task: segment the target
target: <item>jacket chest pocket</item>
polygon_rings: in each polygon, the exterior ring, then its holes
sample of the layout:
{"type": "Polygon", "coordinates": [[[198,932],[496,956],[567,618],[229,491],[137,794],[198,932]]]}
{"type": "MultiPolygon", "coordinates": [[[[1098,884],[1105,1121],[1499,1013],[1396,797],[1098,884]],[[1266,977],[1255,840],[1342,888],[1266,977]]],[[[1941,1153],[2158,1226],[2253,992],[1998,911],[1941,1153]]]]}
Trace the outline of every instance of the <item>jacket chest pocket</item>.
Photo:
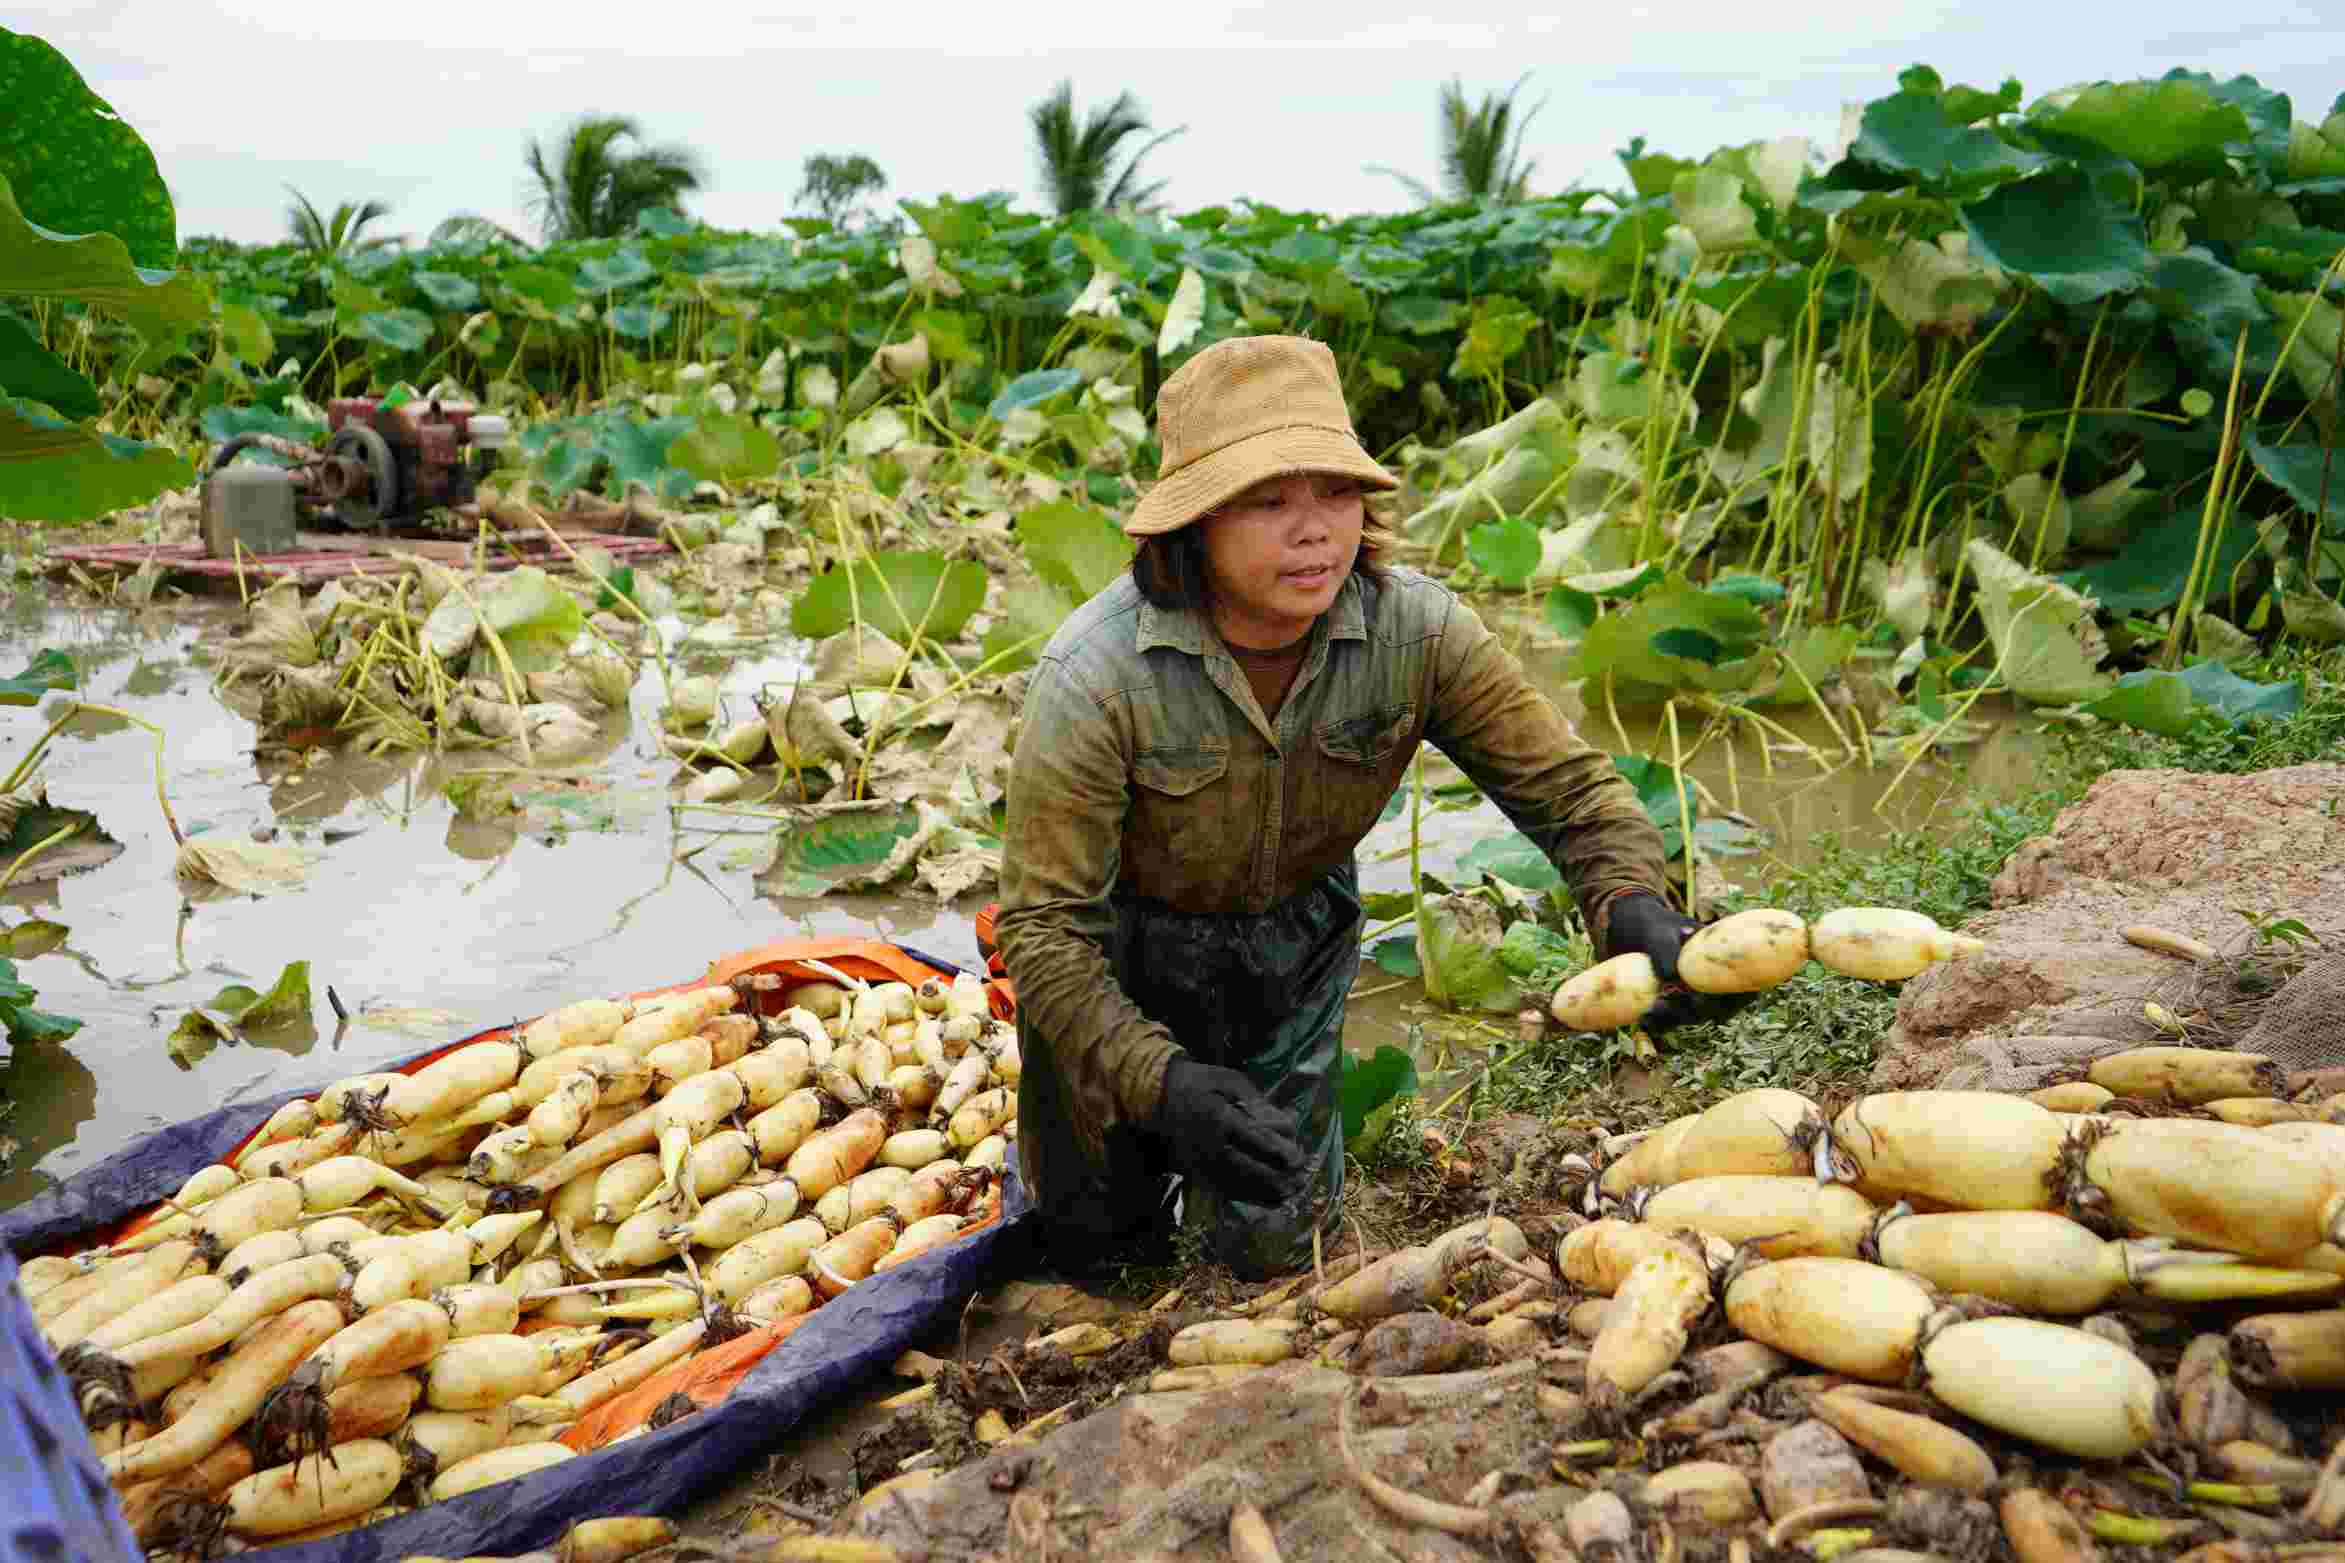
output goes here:
{"type": "Polygon", "coordinates": [[[1139,751],[1132,762],[1132,780],[1143,792],[1169,798],[1186,798],[1226,775],[1229,757],[1226,745],[1166,746],[1139,751]]]}
{"type": "Polygon", "coordinates": [[[1311,795],[1296,825],[1303,830],[1325,833],[1328,844],[1346,851],[1375,824],[1415,746],[1418,713],[1412,701],[1379,706],[1322,724],[1315,729],[1311,795]]]}

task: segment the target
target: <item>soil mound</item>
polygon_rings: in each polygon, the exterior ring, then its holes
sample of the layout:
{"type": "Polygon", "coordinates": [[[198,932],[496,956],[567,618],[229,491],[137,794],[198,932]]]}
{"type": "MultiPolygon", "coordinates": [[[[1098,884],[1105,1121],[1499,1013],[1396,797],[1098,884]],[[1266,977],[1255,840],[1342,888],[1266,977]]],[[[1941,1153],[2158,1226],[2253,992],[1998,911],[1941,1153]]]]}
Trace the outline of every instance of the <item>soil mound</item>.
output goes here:
{"type": "Polygon", "coordinates": [[[2009,858],[1994,884],[1995,909],[1965,926],[1990,946],[1979,956],[1934,967],[1907,983],[1872,1077],[1875,1088],[2031,1089],[2066,1068],[2124,1047],[2177,1038],[2148,1019],[2144,1003],[2156,1002],[2182,1022],[2191,1041],[2270,1052],[2292,1070],[2345,1064],[2345,1029],[2257,1022],[2261,1016],[2337,1014],[2323,994],[2345,992],[2345,810],[2345,765],[2319,762],[2235,777],[2159,770],[2114,771],[2009,858]],[[2145,925],[2196,939],[2216,952],[2212,960],[2161,953],[2129,943],[2120,930],[2145,925]],[[2263,933],[2291,919],[2325,944],[2263,933]]]}

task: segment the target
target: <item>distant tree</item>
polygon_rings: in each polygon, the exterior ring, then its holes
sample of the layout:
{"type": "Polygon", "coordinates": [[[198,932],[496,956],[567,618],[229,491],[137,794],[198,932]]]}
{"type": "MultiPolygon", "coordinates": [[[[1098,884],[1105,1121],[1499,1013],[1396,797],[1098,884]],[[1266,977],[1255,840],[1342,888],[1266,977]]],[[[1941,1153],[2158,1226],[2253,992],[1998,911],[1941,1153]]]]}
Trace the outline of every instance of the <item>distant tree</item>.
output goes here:
{"type": "Polygon", "coordinates": [[[1520,148],[1530,120],[1545,103],[1520,113],[1515,98],[1527,76],[1503,92],[1485,93],[1478,105],[1469,105],[1462,84],[1455,78],[1441,89],[1437,104],[1437,157],[1440,169],[1440,188],[1436,191],[1414,177],[1383,165],[1369,165],[1370,171],[1385,173],[1401,181],[1426,206],[1466,200],[1518,201],[1525,198],[1536,159],[1523,159],[1520,148]]]}
{"type": "Polygon", "coordinates": [[[806,158],[802,167],[803,183],[793,199],[837,227],[847,227],[849,219],[862,212],[864,198],[885,190],[889,179],[873,159],[860,153],[840,154],[818,153],[806,158]]]}
{"type": "Polygon", "coordinates": [[[706,177],[700,154],[685,146],[644,146],[638,121],[628,116],[589,115],[581,117],[550,147],[532,138],[526,147],[525,164],[534,184],[528,201],[546,242],[616,236],[632,231],[639,215],[648,210],[677,206],[684,194],[702,188],[706,177]],[[630,141],[638,144],[632,151],[621,145],[630,141]]]}
{"type": "Polygon", "coordinates": [[[445,219],[431,230],[428,241],[430,245],[480,243],[500,240],[525,251],[534,248],[528,240],[490,218],[473,213],[459,213],[445,219]]]}
{"type": "Polygon", "coordinates": [[[1141,163],[1157,146],[1185,131],[1185,126],[1156,135],[1118,166],[1118,151],[1129,137],[1146,134],[1152,128],[1139,101],[1128,91],[1077,121],[1073,103],[1071,81],[1062,81],[1052,94],[1029,108],[1029,121],[1035,137],[1044,191],[1059,216],[1092,209],[1147,205],[1163,189],[1165,180],[1143,186],[1137,181],[1141,163]]]}
{"type": "Polygon", "coordinates": [[[361,237],[363,228],[389,214],[389,204],[372,198],[362,203],[340,202],[329,219],[323,216],[302,192],[288,185],[295,199],[286,214],[290,240],[316,259],[334,259],[401,243],[397,237],[385,235],[361,237]]]}

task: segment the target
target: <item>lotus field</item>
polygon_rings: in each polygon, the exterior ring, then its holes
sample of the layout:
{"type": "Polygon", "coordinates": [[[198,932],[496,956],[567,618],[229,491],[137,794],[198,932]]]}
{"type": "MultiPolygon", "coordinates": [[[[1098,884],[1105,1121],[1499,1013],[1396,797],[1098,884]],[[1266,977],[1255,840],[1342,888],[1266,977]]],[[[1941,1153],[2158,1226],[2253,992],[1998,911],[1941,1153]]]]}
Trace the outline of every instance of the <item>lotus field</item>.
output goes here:
{"type": "MultiPolygon", "coordinates": [[[[2225,669],[2280,636],[2345,640],[2345,537],[2330,498],[2345,252],[2345,97],[2322,119],[2242,75],[2089,83],[2040,96],[1948,84],[1921,65],[1848,116],[1839,151],[1794,136],[1683,159],[1629,143],[1622,189],[1341,219],[1244,203],[1178,214],[1026,215],[1005,195],[901,202],[905,220],[862,232],[794,219],[773,233],[723,233],[659,211],[629,237],[529,249],[494,240],[315,261],[299,250],[175,242],[152,158],[91,156],[105,177],[0,203],[0,515],[78,521],[190,483],[206,444],[246,431],[317,436],[327,397],[405,385],[484,398],[520,425],[499,497],[552,510],[585,493],[667,509],[678,539],[805,547],[816,575],[789,603],[790,628],[814,636],[863,622],[919,649],[952,643],[982,610],[985,672],[1010,670],[1126,557],[1112,517],[1152,475],[1154,388],[1193,351],[1237,333],[1306,332],[1333,345],[1365,440],[1411,479],[1400,509],[1414,558],[1471,586],[1533,596],[1601,698],[1763,723],[1770,704],[1831,709],[1821,693],[1860,660],[1900,690],[1911,734],[1945,739],[1988,689],[2169,732],[2288,706],[2293,687],[2251,685],[2225,669]]],[[[93,119],[73,132],[117,149],[126,127],[93,119]]]]}

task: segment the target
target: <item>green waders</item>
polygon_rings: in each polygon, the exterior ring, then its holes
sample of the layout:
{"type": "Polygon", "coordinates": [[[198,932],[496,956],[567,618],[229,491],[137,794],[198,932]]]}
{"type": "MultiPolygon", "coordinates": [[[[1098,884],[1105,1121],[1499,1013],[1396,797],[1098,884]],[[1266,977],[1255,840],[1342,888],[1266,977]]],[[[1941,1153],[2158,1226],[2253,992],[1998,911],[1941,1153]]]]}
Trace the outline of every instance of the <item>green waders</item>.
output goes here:
{"type": "MultiPolygon", "coordinates": [[[[1275,1103],[1290,1110],[1312,1167],[1276,1206],[1232,1200],[1194,1177],[1180,1180],[1178,1226],[1200,1238],[1204,1256],[1252,1279],[1309,1262],[1313,1229],[1332,1222],[1342,1189],[1342,1122],[1337,1103],[1346,999],[1358,970],[1361,914],[1355,867],[1347,865],[1261,915],[1190,915],[1138,897],[1118,897],[1110,962],[1127,995],[1199,1062],[1242,1069],[1275,1103]]],[[[1019,1121],[1022,1160],[1037,1208],[1044,1261],[1070,1276],[1096,1273],[1145,1256],[1135,1251],[1171,1235],[1174,1165],[1161,1141],[1143,1125],[1117,1125],[1106,1131],[1104,1161],[1088,1156],[1072,1131],[1050,1040],[1022,1027],[1019,1121]]]]}

